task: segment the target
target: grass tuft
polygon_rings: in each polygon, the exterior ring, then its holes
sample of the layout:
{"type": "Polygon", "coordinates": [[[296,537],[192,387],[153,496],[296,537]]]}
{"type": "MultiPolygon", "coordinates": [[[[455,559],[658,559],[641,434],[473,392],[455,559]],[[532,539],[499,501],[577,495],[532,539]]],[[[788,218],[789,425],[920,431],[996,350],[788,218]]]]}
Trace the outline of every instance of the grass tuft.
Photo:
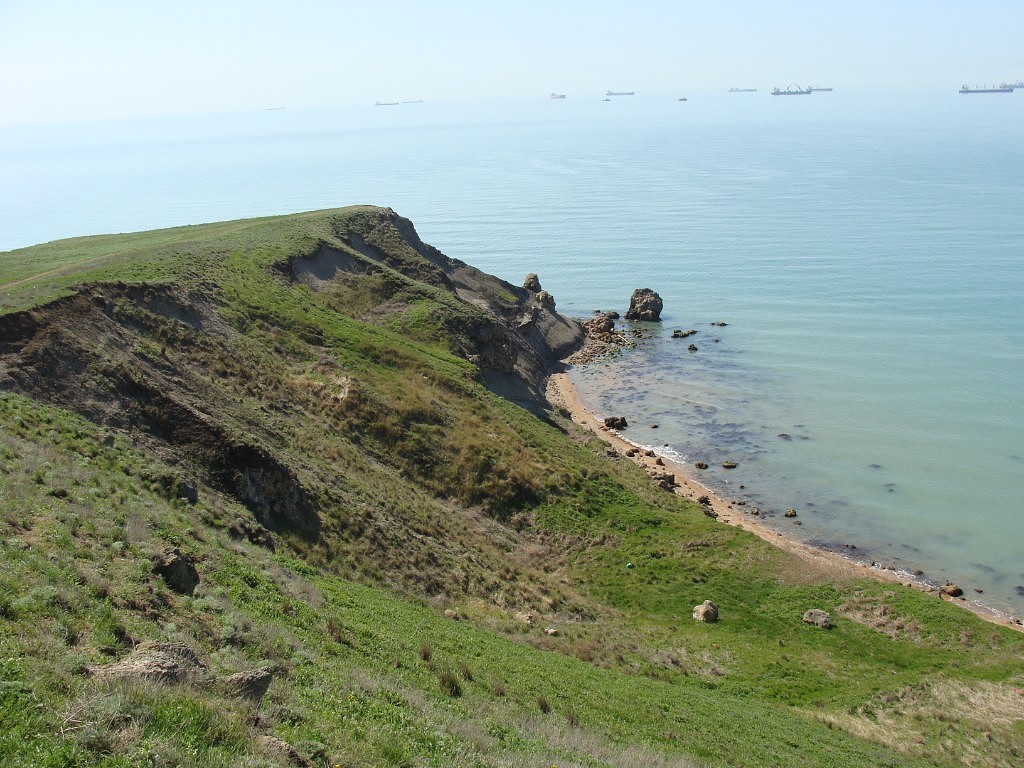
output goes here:
{"type": "Polygon", "coordinates": [[[457,677],[452,671],[446,669],[441,672],[439,676],[439,683],[442,690],[450,697],[455,698],[462,696],[462,689],[457,677]]]}

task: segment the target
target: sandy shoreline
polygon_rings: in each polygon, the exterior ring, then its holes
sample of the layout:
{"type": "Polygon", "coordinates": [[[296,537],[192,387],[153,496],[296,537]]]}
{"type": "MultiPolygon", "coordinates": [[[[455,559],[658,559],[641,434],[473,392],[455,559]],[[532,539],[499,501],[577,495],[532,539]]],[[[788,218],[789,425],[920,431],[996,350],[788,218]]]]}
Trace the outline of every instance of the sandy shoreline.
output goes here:
{"type": "MultiPolygon", "coordinates": [[[[673,492],[695,501],[704,496],[710,500],[710,507],[719,522],[739,527],[804,560],[813,570],[839,578],[867,577],[901,584],[934,594],[941,598],[959,605],[987,620],[1020,631],[1024,630],[1018,619],[964,598],[950,598],[941,595],[935,587],[917,580],[910,574],[855,561],[838,553],[815,547],[787,536],[751,513],[748,507],[735,505],[698,481],[689,468],[665,456],[648,456],[641,450],[631,459],[650,473],[663,472],[674,474],[677,485],[673,492]]],[[[548,398],[551,403],[566,410],[574,422],[591,430],[625,456],[627,450],[640,447],[605,425],[603,416],[591,411],[585,406],[567,372],[558,372],[549,377],[548,398]]]]}

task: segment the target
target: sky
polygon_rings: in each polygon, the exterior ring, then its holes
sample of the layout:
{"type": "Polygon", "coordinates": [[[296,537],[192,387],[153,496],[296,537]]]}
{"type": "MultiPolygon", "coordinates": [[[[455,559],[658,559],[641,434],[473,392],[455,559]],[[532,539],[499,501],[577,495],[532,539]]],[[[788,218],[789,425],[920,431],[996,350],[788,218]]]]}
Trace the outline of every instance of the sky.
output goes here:
{"type": "Polygon", "coordinates": [[[630,3],[599,0],[359,0],[286,0],[0,0],[0,126],[244,111],[272,107],[326,107],[413,99],[436,100],[545,96],[553,91],[590,96],[607,90],[674,91],[801,84],[853,88],[946,88],[1024,79],[1024,0],[895,0],[750,2],[746,0],[634,0],[630,3]]]}

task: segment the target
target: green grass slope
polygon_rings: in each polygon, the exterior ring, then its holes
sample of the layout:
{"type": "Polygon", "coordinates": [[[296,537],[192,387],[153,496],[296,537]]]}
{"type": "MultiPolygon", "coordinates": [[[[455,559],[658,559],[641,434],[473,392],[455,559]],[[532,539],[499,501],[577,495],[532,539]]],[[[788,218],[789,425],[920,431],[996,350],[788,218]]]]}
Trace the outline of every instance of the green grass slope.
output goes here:
{"type": "Polygon", "coordinates": [[[930,596],[888,583],[843,580],[814,570],[741,530],[719,524],[685,501],[659,490],[633,464],[607,459],[603,443],[543,406],[541,369],[571,345],[573,329],[521,289],[487,277],[421,243],[410,223],[387,210],[364,207],[53,243],[0,255],[0,759],[3,765],[696,766],[1018,765],[1024,755],[1023,637],[930,596]],[[200,580],[190,593],[162,565],[176,551],[200,580]],[[230,676],[254,672],[273,677],[265,693],[240,693],[230,676]],[[709,597],[721,607],[719,624],[692,621],[691,608],[709,597]],[[828,609],[836,626],[822,631],[801,622],[807,608],[828,609]],[[140,666],[146,651],[163,653],[155,665],[140,666]]]}

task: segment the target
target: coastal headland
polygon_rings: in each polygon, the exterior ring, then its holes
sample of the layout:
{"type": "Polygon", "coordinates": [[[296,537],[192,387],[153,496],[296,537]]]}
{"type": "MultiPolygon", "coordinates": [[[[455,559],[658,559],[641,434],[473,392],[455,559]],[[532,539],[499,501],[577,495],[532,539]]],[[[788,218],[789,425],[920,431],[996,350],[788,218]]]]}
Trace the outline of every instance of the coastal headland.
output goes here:
{"type": "Polygon", "coordinates": [[[422,242],[412,223],[386,207],[356,207],[60,241],[0,254],[0,763],[17,768],[83,765],[453,766],[564,765],[611,766],[1004,766],[1018,763],[1024,714],[1024,636],[903,585],[906,580],[792,543],[697,483],[681,466],[635,448],[586,408],[559,369],[581,347],[585,325],[560,314],[535,275],[514,286],[422,242]]]}

